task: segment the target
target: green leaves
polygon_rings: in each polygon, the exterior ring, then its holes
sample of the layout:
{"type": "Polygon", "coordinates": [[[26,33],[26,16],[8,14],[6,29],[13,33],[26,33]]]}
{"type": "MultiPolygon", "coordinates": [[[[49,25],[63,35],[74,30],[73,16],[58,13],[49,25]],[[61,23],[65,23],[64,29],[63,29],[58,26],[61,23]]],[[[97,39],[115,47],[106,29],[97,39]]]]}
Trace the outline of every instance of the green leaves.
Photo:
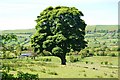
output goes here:
{"type": "Polygon", "coordinates": [[[16,49],[15,48],[17,45],[18,44],[17,40],[17,36],[13,34],[2,34],[1,36],[0,34],[1,41],[0,39],[0,44],[2,44],[2,46],[0,47],[2,47],[1,51],[3,52],[2,56],[5,58],[9,57],[10,53],[10,52],[15,53],[16,49]]]}
{"type": "Polygon", "coordinates": [[[50,52],[55,56],[61,55],[61,54],[65,56],[67,51],[68,53],[70,50],[70,49],[79,51],[84,48],[85,48],[87,43],[88,42],[84,41],[85,29],[86,25],[84,21],[84,20],[81,19],[80,16],[83,16],[83,13],[76,8],[74,7],[58,6],[54,8],[50,6],[41,12],[39,16],[37,16],[37,20],[36,21],[37,23],[36,28],[36,32],[32,38],[31,39],[31,43],[35,50],[35,51],[42,52],[45,50],[50,52]],[[39,47],[36,46],[40,45],[39,46],[39,47]]]}
{"type": "Polygon", "coordinates": [[[43,42],[43,46],[42,46],[44,49],[52,47],[54,42],[52,41],[54,40],[47,40],[43,42]]]}
{"type": "Polygon", "coordinates": [[[61,55],[62,53],[63,55],[63,49],[59,47],[55,47],[52,49],[52,53],[57,56],[61,55]]]}
{"type": "Polygon", "coordinates": [[[55,41],[57,44],[62,43],[62,42],[67,40],[67,38],[65,38],[62,34],[58,34],[54,36],[56,37],[55,41]]]}
{"type": "Polygon", "coordinates": [[[5,35],[1,35],[3,41],[8,42],[12,41],[13,40],[17,41],[17,36],[13,34],[3,34],[5,35]]]}

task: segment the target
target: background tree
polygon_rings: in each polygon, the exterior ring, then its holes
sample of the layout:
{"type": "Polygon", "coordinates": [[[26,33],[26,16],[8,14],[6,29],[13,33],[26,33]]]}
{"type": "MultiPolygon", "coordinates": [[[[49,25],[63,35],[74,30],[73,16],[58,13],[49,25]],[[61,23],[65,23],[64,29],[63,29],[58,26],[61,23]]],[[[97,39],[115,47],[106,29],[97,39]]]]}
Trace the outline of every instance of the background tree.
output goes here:
{"type": "Polygon", "coordinates": [[[2,44],[1,48],[2,47],[2,53],[3,53],[3,57],[6,58],[7,56],[9,56],[10,52],[14,52],[14,48],[16,44],[15,42],[17,41],[17,36],[13,34],[2,34],[2,35],[0,35],[1,38],[3,38],[1,39],[0,44],[2,44]],[[7,53],[6,52],[7,52],[7,53]],[[8,52],[9,52],[9,53],[8,52]],[[8,54],[7,54],[8,53],[8,54]]]}
{"type": "Polygon", "coordinates": [[[18,43],[15,47],[15,55],[17,56],[21,55],[22,51],[22,46],[19,44],[18,43]]]}
{"type": "Polygon", "coordinates": [[[44,10],[44,11],[40,13],[40,16],[37,16],[37,21],[36,19],[37,24],[35,28],[36,28],[36,32],[31,38],[31,44],[33,48],[34,46],[34,51],[37,53],[43,53],[44,55],[43,50],[45,50],[51,52],[52,55],[55,56],[59,57],[61,59],[61,63],[62,65],[66,65],[66,58],[65,60],[66,53],[71,51],[72,50],[76,51],[80,51],[80,50],[85,48],[87,43],[84,39],[85,31],[86,24],[85,24],[84,20],[81,19],[81,16],[83,16],[83,13],[74,7],[56,6],[58,7],[52,8],[54,7],[49,7],[44,10]]]}

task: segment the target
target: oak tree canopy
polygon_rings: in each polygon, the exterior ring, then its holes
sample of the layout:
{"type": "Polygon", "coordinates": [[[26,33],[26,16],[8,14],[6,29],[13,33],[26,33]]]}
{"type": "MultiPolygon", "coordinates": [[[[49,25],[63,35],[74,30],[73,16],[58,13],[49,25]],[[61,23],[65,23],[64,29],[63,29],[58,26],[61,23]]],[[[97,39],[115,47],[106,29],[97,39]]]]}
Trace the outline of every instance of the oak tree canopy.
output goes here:
{"type": "Polygon", "coordinates": [[[70,52],[71,50],[75,51],[79,51],[83,49],[87,46],[87,42],[84,40],[85,32],[86,25],[84,20],[81,19],[81,16],[83,16],[83,13],[76,8],[74,7],[58,6],[54,8],[50,6],[41,12],[39,16],[37,16],[37,21],[36,19],[37,25],[35,26],[36,32],[31,38],[31,44],[34,49],[35,52],[41,54],[39,53],[44,54],[43,51],[45,50],[49,52],[54,56],[56,56],[60,58],[61,59],[61,63],[62,65],[66,65],[66,58],[65,60],[66,53],[70,52]]]}

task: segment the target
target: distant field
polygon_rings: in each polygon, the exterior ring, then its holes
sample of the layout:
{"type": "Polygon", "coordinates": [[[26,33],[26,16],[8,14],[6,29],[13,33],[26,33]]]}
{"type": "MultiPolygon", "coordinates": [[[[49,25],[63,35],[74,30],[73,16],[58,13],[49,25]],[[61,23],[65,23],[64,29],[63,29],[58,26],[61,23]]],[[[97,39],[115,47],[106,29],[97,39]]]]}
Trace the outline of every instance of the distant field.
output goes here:
{"type": "Polygon", "coordinates": [[[2,31],[3,35],[5,33],[34,33],[35,31],[35,29],[21,29],[17,30],[6,30],[2,31]]]}
{"type": "MultiPolygon", "coordinates": [[[[81,52],[83,51],[78,52],[78,54],[75,53],[77,52],[69,53],[67,53],[67,58],[66,56],[67,61],[67,65],[64,65],[64,66],[60,64],[61,62],[59,58],[58,57],[50,56],[42,56],[36,57],[36,59],[35,60],[28,57],[23,58],[19,59],[20,58],[6,59],[0,60],[0,63],[3,63],[3,70],[7,70],[8,68],[6,67],[10,66],[10,70],[9,73],[11,74],[15,74],[19,71],[26,73],[38,74],[39,76],[39,78],[118,78],[118,37],[119,39],[118,31],[119,33],[118,26],[116,25],[88,25],[86,28],[86,32],[85,39],[88,43],[88,47],[87,47],[83,50],[87,51],[88,50],[90,52],[86,52],[84,53],[93,54],[93,56],[92,56],[81,58],[81,52]],[[78,59],[78,61],[75,61],[71,62],[71,59],[69,55],[70,54],[73,56],[73,60],[78,59]]],[[[19,30],[5,30],[0,32],[3,34],[12,33],[18,36],[18,41],[20,44],[20,45],[29,49],[30,44],[30,40],[31,36],[35,33],[35,29],[23,29],[19,30]]],[[[22,51],[22,53],[27,52],[27,49],[26,51],[22,51]]]]}
{"type": "MultiPolygon", "coordinates": [[[[119,38],[118,35],[120,36],[117,32],[118,31],[118,26],[116,25],[89,25],[86,27],[86,31],[85,40],[89,41],[88,46],[94,45],[95,46],[99,45],[102,43],[106,43],[106,46],[110,47],[110,45],[112,45],[117,46],[118,38],[119,38]],[[91,31],[92,32],[87,32],[87,31],[91,31]],[[96,43],[100,43],[100,44],[96,44],[96,43]],[[108,32],[106,31],[107,29],[108,31],[108,32]],[[113,31],[113,32],[109,32],[111,31],[113,31]],[[114,32],[115,30],[116,32],[114,32]]],[[[20,30],[5,30],[0,32],[3,34],[12,33],[17,35],[20,42],[21,43],[23,43],[26,38],[27,42],[31,41],[30,40],[30,37],[35,33],[35,29],[22,29],[20,30]]],[[[29,45],[28,42],[27,45],[29,45]]]]}
{"type": "MultiPolygon", "coordinates": [[[[118,46],[118,37],[119,39],[118,35],[120,36],[117,32],[118,30],[118,26],[116,25],[89,25],[86,27],[86,31],[85,40],[90,42],[88,42],[88,47],[92,47],[99,46],[100,44],[102,47],[104,42],[106,46],[109,47],[113,47],[118,46]],[[87,32],[90,31],[92,32],[87,32]]],[[[12,33],[17,35],[20,43],[23,43],[25,45],[29,45],[30,39],[31,36],[35,33],[35,29],[23,29],[19,30],[5,30],[0,32],[3,34],[12,33]],[[27,40],[25,43],[24,40],[27,40]]]]}
{"type": "MultiPolygon", "coordinates": [[[[107,30],[118,30],[118,26],[116,25],[88,25],[86,28],[86,30],[94,30],[96,28],[98,30],[102,30],[100,29],[107,30]]],[[[21,29],[17,30],[5,30],[0,32],[5,33],[29,33],[27,32],[31,33],[34,33],[35,31],[35,29],[21,29]]]]}
{"type": "Polygon", "coordinates": [[[88,25],[86,28],[86,30],[92,30],[93,31],[96,27],[96,30],[118,30],[118,25],[88,25]]]}

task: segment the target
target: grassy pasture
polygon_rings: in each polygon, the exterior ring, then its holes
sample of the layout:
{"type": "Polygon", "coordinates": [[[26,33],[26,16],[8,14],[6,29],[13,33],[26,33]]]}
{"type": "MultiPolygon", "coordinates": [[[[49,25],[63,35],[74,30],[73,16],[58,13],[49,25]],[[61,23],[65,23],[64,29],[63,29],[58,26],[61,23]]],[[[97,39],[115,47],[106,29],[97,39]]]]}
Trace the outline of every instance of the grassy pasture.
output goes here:
{"type": "Polygon", "coordinates": [[[39,76],[39,78],[118,78],[118,73],[117,75],[118,67],[118,58],[116,57],[107,57],[109,56],[102,57],[104,56],[87,57],[83,59],[80,61],[73,63],[69,62],[69,56],[67,56],[67,65],[63,66],[64,65],[60,65],[60,59],[56,57],[51,56],[48,56],[44,57],[38,57],[34,60],[30,59],[31,58],[17,59],[5,60],[1,60],[1,61],[5,66],[5,64],[11,66],[10,72],[8,73],[15,74],[18,72],[16,71],[22,71],[26,73],[26,72],[34,74],[38,74],[39,76]],[[43,59],[46,58],[51,59],[51,61],[42,61],[42,59],[43,59]],[[87,62],[89,63],[86,63],[87,62]],[[106,63],[107,62],[109,63],[106,63]]]}
{"type": "MultiPolygon", "coordinates": [[[[2,67],[1,71],[3,70],[7,70],[7,65],[8,66],[10,66],[10,71],[7,73],[14,74],[16,75],[17,71],[21,71],[27,73],[25,72],[36,74],[40,75],[39,76],[39,78],[118,78],[118,57],[104,56],[99,56],[87,57],[82,59],[81,60],[79,56],[79,61],[75,62],[74,63],[70,62],[70,56],[67,56],[67,65],[63,66],[60,64],[61,62],[59,58],[52,56],[48,56],[42,57],[44,56],[40,56],[35,59],[35,60],[25,57],[27,58],[17,59],[6,59],[0,60],[0,63],[2,63],[2,67]],[[4,69],[5,67],[6,69],[4,69]]],[[[92,25],[86,27],[86,30],[90,30],[93,32],[91,33],[86,33],[85,38],[87,41],[88,39],[88,48],[89,46],[92,51],[92,47],[94,50],[96,46],[97,47],[96,49],[101,47],[104,48],[103,46],[107,46],[109,50],[106,51],[108,55],[109,54],[114,53],[118,55],[118,51],[113,49],[119,46],[118,45],[117,43],[118,41],[117,35],[118,37],[118,33],[114,32],[110,33],[104,33],[94,32],[95,28],[97,30],[106,30],[111,31],[119,29],[117,25],[92,25]]],[[[31,36],[34,32],[35,34],[35,29],[28,29],[24,30],[9,30],[1,31],[2,34],[11,33],[15,34],[17,35],[21,45],[25,46],[29,46],[30,45],[29,40],[30,42],[30,34],[31,36]],[[25,41],[26,38],[26,43],[25,41]]],[[[75,55],[74,57],[76,57],[75,55]]]]}
{"type": "Polygon", "coordinates": [[[20,33],[34,33],[35,31],[35,29],[19,29],[17,30],[6,30],[2,31],[3,35],[5,33],[15,33],[13,34],[20,33]]]}

